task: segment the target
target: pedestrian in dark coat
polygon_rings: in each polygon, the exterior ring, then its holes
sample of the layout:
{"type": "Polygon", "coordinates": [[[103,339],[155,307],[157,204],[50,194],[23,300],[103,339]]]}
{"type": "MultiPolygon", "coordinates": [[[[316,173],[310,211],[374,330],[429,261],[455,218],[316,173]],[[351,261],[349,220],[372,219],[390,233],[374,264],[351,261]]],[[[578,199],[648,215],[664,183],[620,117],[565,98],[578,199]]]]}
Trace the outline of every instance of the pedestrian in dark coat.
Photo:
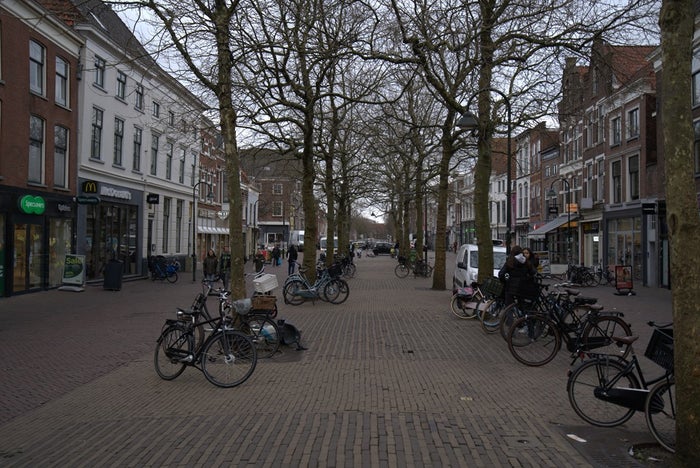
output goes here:
{"type": "Polygon", "coordinates": [[[523,249],[519,246],[514,246],[511,250],[510,254],[505,263],[499,272],[499,279],[505,283],[505,299],[506,305],[512,304],[516,298],[520,298],[524,297],[529,298],[535,297],[539,288],[535,282],[536,270],[523,253],[523,249]]]}

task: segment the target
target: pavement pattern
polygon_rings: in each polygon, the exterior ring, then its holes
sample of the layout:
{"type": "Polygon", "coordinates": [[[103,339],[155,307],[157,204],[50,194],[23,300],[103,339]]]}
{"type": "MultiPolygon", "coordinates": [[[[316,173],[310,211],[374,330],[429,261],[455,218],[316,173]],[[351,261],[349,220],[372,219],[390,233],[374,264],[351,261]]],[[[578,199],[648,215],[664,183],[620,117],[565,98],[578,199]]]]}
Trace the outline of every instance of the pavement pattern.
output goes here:
{"type": "MultiPolygon", "coordinates": [[[[177,284],[144,280],[124,282],[121,291],[106,291],[99,285],[88,285],[85,292],[48,291],[0,299],[0,467],[68,466],[405,467],[644,467],[627,453],[630,445],[654,442],[640,413],[620,428],[605,429],[589,426],[575,415],[568,402],[565,388],[570,359],[564,350],[544,368],[527,368],[514,360],[500,334],[486,335],[477,321],[457,319],[449,310],[450,291],[432,291],[432,279],[394,276],[395,259],[380,257],[356,259],[357,276],[349,280],[350,298],[342,305],[308,302],[298,306],[284,305],[278,288],[279,315],[302,330],[303,352],[287,347],[270,359],[259,360],[253,376],[241,386],[227,390],[211,385],[197,369],[189,368],[173,382],[159,379],[153,368],[154,345],[165,319],[174,317],[176,307],[188,307],[201,288],[183,275],[177,284]]],[[[639,288],[634,296],[617,296],[611,287],[601,286],[584,290],[608,308],[621,310],[640,339],[636,350],[641,357],[650,333],[646,320],[671,321],[671,293],[665,289],[639,288]]],[[[455,254],[447,254],[447,283],[450,288],[455,254]]],[[[287,267],[267,267],[283,284],[287,267]]],[[[655,365],[642,357],[644,369],[653,374],[655,365]]]]}

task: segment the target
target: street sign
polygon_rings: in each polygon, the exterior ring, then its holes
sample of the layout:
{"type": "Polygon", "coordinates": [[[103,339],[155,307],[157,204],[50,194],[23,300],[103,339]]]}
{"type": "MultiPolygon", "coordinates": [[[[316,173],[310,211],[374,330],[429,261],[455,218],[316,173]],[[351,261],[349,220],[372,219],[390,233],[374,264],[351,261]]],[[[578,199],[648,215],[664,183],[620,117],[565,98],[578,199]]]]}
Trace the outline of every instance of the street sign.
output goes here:
{"type": "Polygon", "coordinates": [[[557,215],[558,213],[558,207],[556,206],[550,206],[548,209],[548,213],[551,214],[557,215]]]}
{"type": "Polygon", "coordinates": [[[77,196],[74,200],[79,204],[84,204],[95,205],[100,203],[100,198],[96,196],[77,196]]]}

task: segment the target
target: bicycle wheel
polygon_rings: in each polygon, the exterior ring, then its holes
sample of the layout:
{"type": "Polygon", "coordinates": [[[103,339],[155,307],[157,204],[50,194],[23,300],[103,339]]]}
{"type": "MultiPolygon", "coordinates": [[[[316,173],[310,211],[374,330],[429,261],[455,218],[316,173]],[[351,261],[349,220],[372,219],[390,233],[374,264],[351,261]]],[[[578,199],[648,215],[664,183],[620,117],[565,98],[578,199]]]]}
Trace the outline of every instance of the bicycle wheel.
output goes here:
{"type": "Polygon", "coordinates": [[[353,278],[356,272],[356,266],[351,263],[344,266],[343,271],[343,275],[348,278],[353,278]]]}
{"type": "Polygon", "coordinates": [[[474,307],[478,304],[473,300],[475,299],[454,294],[451,299],[450,306],[452,313],[461,319],[472,319],[477,317],[477,309],[474,307]]]}
{"type": "Polygon", "coordinates": [[[167,275],[166,273],[166,278],[168,282],[173,283],[177,282],[178,280],[178,276],[177,272],[173,272],[171,275],[167,275]]]}
{"type": "Polygon", "coordinates": [[[677,401],[675,395],[675,381],[672,376],[670,381],[665,380],[656,384],[650,391],[645,404],[645,414],[646,420],[649,430],[662,447],[671,452],[675,453],[676,439],[675,423],[676,417],[677,401]]]}
{"type": "Polygon", "coordinates": [[[597,281],[595,275],[590,271],[585,271],[582,276],[582,280],[585,285],[590,287],[593,286],[597,285],[597,281]]]}
{"type": "Polygon", "coordinates": [[[628,356],[631,350],[631,344],[619,344],[612,340],[612,337],[618,337],[631,336],[632,332],[630,326],[620,316],[598,316],[588,320],[581,337],[581,348],[584,352],[588,351],[598,354],[612,355],[624,358],[628,356]]]}
{"type": "Polygon", "coordinates": [[[279,350],[280,344],[280,334],[279,329],[275,321],[265,316],[251,316],[246,321],[246,331],[252,340],[255,346],[258,359],[271,357],[279,350]]]}
{"type": "Polygon", "coordinates": [[[490,334],[498,332],[500,327],[501,315],[505,309],[502,301],[498,299],[487,299],[485,298],[481,300],[477,306],[480,316],[482,329],[488,334],[490,334]]]}
{"type": "Polygon", "coordinates": [[[624,389],[641,389],[639,382],[634,373],[626,372],[626,361],[606,356],[585,361],[572,371],[567,382],[567,392],[570,404],[578,416],[592,425],[603,427],[613,427],[625,423],[634,415],[635,409],[620,406],[614,401],[624,401],[628,398],[624,389]]]}
{"type": "Polygon", "coordinates": [[[154,357],[154,364],[156,372],[163,380],[173,380],[184,372],[188,359],[192,359],[192,344],[191,335],[184,326],[171,326],[164,331],[159,338],[156,347],[154,357]]]}
{"type": "Polygon", "coordinates": [[[521,317],[522,317],[526,314],[522,309],[516,302],[507,306],[502,312],[500,316],[499,325],[499,330],[501,335],[503,339],[507,341],[508,332],[510,328],[515,321],[521,317]]]}
{"type": "Polygon", "coordinates": [[[404,264],[401,263],[396,266],[394,271],[395,271],[396,276],[400,278],[404,278],[408,276],[410,272],[410,269],[404,264]]]}
{"type": "Polygon", "coordinates": [[[546,317],[538,315],[523,317],[515,321],[509,330],[507,339],[509,350],[516,360],[526,365],[535,367],[547,364],[555,357],[561,346],[561,335],[556,325],[546,317]]]}
{"type": "Polygon", "coordinates": [[[201,369],[208,381],[217,386],[227,388],[234,387],[244,382],[252,375],[257,363],[257,355],[255,346],[250,338],[242,332],[230,330],[218,333],[207,342],[201,356],[201,369]]]}
{"type": "Polygon", "coordinates": [[[304,282],[300,280],[292,280],[284,286],[283,293],[284,302],[293,305],[300,305],[305,301],[304,297],[297,294],[298,292],[306,289],[304,282]]]}
{"type": "Polygon", "coordinates": [[[327,298],[330,303],[335,304],[340,304],[346,301],[349,296],[349,286],[347,282],[339,278],[330,281],[324,288],[323,295],[327,298]]]}

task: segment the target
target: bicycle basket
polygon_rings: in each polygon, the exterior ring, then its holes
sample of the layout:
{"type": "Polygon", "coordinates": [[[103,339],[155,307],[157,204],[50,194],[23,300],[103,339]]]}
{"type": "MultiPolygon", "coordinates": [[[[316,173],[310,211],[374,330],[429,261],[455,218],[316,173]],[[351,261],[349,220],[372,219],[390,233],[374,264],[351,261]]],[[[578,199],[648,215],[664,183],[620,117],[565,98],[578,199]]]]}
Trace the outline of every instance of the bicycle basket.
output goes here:
{"type": "Polygon", "coordinates": [[[674,355],[673,332],[673,328],[667,328],[663,329],[654,329],[653,333],[649,341],[647,348],[645,352],[645,356],[657,364],[666,369],[672,371],[674,368],[674,355]]]}
{"type": "Polygon", "coordinates": [[[503,283],[498,278],[494,277],[490,277],[485,279],[483,283],[480,286],[481,291],[486,295],[489,296],[499,297],[503,295],[503,283]]]}
{"type": "Polygon", "coordinates": [[[342,274],[342,265],[339,263],[335,263],[329,267],[328,270],[329,275],[333,278],[337,278],[341,276],[342,274]]]}

